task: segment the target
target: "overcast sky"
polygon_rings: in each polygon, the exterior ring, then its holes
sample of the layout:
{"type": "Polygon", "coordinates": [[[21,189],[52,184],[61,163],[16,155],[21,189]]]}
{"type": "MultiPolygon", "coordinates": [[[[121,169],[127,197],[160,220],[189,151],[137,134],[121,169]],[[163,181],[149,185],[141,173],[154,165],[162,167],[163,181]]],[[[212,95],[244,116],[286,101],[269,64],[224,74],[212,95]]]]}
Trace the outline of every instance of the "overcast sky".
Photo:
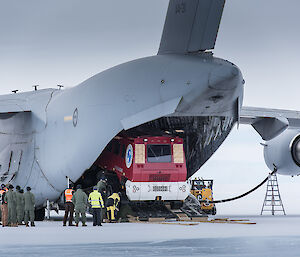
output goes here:
{"type": "MultiPolygon", "coordinates": [[[[0,93],[5,94],[16,88],[22,91],[32,90],[32,85],[39,84],[41,88],[55,87],[59,83],[71,88],[93,75],[112,66],[137,58],[156,54],[158,49],[168,3],[168,0],[56,0],[47,1],[33,0],[0,0],[0,93]]],[[[240,67],[246,80],[244,104],[247,105],[300,110],[299,91],[299,52],[300,38],[299,31],[300,23],[299,16],[300,0],[227,0],[214,53],[219,57],[230,60],[240,67]]],[[[239,132],[235,129],[227,141],[200,172],[202,177],[211,177],[215,179],[215,197],[220,198],[234,195],[260,182],[268,172],[263,159],[259,136],[250,128],[241,125],[239,132]]],[[[253,195],[234,203],[218,206],[219,213],[259,213],[265,191],[262,189],[253,195]]],[[[300,178],[280,177],[282,193],[288,214],[300,213],[300,204],[294,202],[294,198],[300,199],[300,178]]]]}

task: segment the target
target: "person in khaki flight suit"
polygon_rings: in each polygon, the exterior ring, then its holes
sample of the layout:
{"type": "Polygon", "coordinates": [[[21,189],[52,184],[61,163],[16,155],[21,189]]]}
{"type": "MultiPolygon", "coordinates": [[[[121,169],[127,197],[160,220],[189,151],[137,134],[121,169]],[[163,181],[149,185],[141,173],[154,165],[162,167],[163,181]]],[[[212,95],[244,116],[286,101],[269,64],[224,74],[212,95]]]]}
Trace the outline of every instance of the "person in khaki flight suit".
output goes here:
{"type": "Polygon", "coordinates": [[[75,220],[76,226],[77,228],[79,224],[80,214],[81,216],[82,222],[82,226],[87,226],[86,223],[86,212],[88,201],[87,203],[88,198],[85,192],[81,189],[81,185],[77,185],[76,189],[77,189],[75,193],[73,194],[72,201],[74,205],[75,213],[75,220]]]}
{"type": "Polygon", "coordinates": [[[8,225],[12,227],[17,227],[17,219],[16,202],[16,192],[13,191],[14,187],[14,186],[10,184],[8,187],[9,190],[6,193],[4,199],[6,203],[7,201],[8,213],[8,225]]]}
{"type": "Polygon", "coordinates": [[[17,221],[18,225],[24,225],[23,221],[24,217],[25,209],[24,211],[25,205],[24,195],[23,193],[24,191],[19,187],[21,186],[16,186],[16,205],[17,217],[17,221]]]}
{"type": "Polygon", "coordinates": [[[30,225],[33,227],[35,226],[34,219],[35,219],[35,215],[34,211],[35,207],[35,197],[33,193],[31,193],[31,189],[29,186],[25,189],[28,191],[24,194],[25,206],[25,219],[24,217],[26,227],[30,226],[29,225],[29,221],[30,221],[30,225]]]}

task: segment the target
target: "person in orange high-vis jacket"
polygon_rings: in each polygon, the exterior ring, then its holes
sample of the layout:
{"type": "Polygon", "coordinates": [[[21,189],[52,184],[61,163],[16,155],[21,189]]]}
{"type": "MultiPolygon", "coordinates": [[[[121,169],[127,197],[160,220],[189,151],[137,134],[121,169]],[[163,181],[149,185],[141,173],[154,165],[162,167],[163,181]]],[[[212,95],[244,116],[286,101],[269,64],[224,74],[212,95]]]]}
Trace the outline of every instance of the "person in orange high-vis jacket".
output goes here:
{"type": "Polygon", "coordinates": [[[69,226],[75,226],[72,224],[73,220],[74,208],[74,204],[72,202],[73,192],[74,194],[73,186],[69,186],[69,188],[64,191],[65,205],[65,213],[63,221],[63,226],[66,226],[67,221],[69,215],[69,226]]]}
{"type": "Polygon", "coordinates": [[[7,202],[5,202],[4,198],[7,191],[7,189],[4,184],[1,185],[0,194],[1,209],[2,217],[2,227],[7,226],[8,218],[8,209],[7,202]]]}

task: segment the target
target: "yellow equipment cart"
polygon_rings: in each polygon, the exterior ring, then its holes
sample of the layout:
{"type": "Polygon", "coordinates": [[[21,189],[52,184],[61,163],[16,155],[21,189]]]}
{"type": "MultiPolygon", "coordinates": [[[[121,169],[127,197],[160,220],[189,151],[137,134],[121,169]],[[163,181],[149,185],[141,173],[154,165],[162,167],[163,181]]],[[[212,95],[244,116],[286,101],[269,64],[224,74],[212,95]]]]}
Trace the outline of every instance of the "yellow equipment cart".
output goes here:
{"type": "Polygon", "coordinates": [[[213,180],[207,180],[196,178],[198,179],[195,179],[191,180],[191,194],[193,194],[200,202],[201,206],[201,210],[207,214],[214,215],[216,215],[216,207],[214,203],[209,203],[209,201],[213,201],[213,189],[212,191],[213,184],[213,180]]]}

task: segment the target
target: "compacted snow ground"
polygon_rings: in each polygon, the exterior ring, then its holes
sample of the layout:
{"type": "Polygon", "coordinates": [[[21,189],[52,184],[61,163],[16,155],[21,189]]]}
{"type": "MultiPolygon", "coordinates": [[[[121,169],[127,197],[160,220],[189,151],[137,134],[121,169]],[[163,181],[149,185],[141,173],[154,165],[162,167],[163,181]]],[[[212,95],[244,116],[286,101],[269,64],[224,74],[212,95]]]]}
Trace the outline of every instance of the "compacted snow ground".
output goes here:
{"type": "Polygon", "coordinates": [[[63,227],[61,219],[56,217],[48,221],[36,222],[36,227],[28,227],[20,226],[15,228],[1,227],[0,253],[15,256],[138,256],[246,256],[277,257],[300,256],[300,216],[262,216],[240,217],[226,216],[235,219],[248,219],[252,222],[256,222],[255,225],[210,223],[196,223],[196,225],[188,225],[189,223],[155,224],[149,223],[127,223],[105,224],[101,227],[93,227],[90,218],[87,227],[63,227]]]}

